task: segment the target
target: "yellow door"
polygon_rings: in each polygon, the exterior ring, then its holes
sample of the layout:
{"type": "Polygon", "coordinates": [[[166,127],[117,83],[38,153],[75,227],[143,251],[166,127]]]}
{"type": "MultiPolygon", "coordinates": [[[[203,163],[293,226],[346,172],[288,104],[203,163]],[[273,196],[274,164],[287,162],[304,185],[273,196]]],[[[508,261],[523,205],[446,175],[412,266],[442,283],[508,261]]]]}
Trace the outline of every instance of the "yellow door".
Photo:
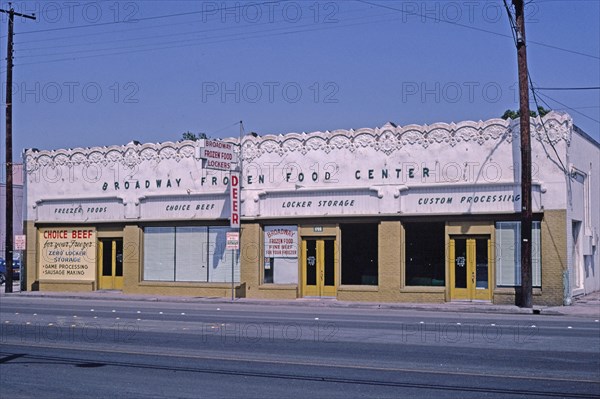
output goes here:
{"type": "Polygon", "coordinates": [[[337,255],[335,251],[335,239],[314,239],[303,239],[302,244],[302,268],[303,290],[303,296],[330,296],[336,297],[336,284],[335,267],[337,255]]]}
{"type": "Polygon", "coordinates": [[[121,290],[123,287],[123,244],[122,239],[100,239],[98,247],[98,260],[99,289],[114,289],[121,290]]]}
{"type": "Polygon", "coordinates": [[[452,237],[450,241],[450,284],[451,299],[456,300],[491,300],[491,272],[492,268],[491,255],[491,240],[487,237],[452,237]]]}

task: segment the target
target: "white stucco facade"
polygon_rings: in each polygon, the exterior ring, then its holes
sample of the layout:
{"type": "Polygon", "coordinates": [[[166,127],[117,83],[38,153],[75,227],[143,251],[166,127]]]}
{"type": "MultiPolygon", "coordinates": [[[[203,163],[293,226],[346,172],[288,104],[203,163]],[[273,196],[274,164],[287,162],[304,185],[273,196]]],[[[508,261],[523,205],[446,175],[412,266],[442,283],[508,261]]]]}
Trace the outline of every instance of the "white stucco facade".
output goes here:
{"type": "MultiPolygon", "coordinates": [[[[241,201],[242,223],[249,232],[242,234],[242,247],[256,243],[259,256],[249,257],[242,252],[241,270],[236,271],[241,286],[263,288],[271,293],[278,289],[270,274],[271,260],[262,254],[263,233],[270,226],[292,226],[299,236],[294,242],[300,254],[307,240],[318,236],[325,226],[325,235],[339,246],[345,224],[364,222],[379,226],[379,289],[344,285],[344,251],[336,248],[334,289],[380,291],[380,300],[395,300],[394,288],[382,288],[383,274],[398,269],[398,276],[404,276],[407,262],[404,248],[387,263],[385,228],[395,232],[398,247],[403,248],[404,231],[412,223],[434,220],[445,224],[446,255],[445,278],[432,279],[446,286],[422,289],[407,287],[411,294],[433,292],[448,300],[453,300],[454,260],[448,246],[454,246],[454,237],[486,237],[494,246],[496,223],[517,220],[521,205],[519,121],[493,119],[488,121],[399,126],[389,123],[379,128],[243,137],[241,152],[242,188],[241,201]],[[464,234],[456,228],[463,224],[464,234]]],[[[228,227],[229,209],[229,172],[208,170],[203,167],[199,142],[184,141],[175,143],[146,144],[49,151],[25,151],[28,235],[39,234],[38,229],[56,226],[94,226],[100,236],[103,229],[111,229],[126,238],[130,228],[140,247],[152,228],[180,228],[182,235],[188,226],[206,226],[207,230],[228,227]]],[[[551,113],[543,119],[531,119],[533,212],[542,225],[542,271],[551,254],[543,249],[549,233],[544,226],[557,218],[565,244],[565,266],[555,265],[552,278],[545,278],[557,291],[563,283],[565,302],[575,295],[600,289],[598,242],[600,198],[600,145],[575,128],[569,114],[551,113]]],[[[281,274],[287,276],[280,288],[293,291],[297,297],[306,295],[304,259],[302,253],[294,260],[280,261],[293,269],[281,274]],[[288,276],[298,276],[295,284],[288,276]]],[[[144,248],[137,248],[135,254],[138,267],[126,285],[144,287],[144,248]]],[[[506,289],[496,285],[493,256],[498,252],[490,248],[489,297],[492,301],[506,289]]],[[[364,284],[377,284],[377,278],[367,273],[361,279],[364,284]]],[[[176,276],[167,286],[158,286],[157,291],[179,286],[176,276]]],[[[408,284],[408,277],[399,277],[398,293],[408,284]]],[[[28,260],[39,265],[39,257],[32,253],[28,260]]],[[[202,279],[189,289],[203,290],[202,279]]],[[[31,271],[29,278],[36,281],[41,277],[31,271]]],[[[225,139],[229,143],[239,145],[238,139],[225,139]]],[[[544,291],[544,274],[539,291],[544,291]]]]}

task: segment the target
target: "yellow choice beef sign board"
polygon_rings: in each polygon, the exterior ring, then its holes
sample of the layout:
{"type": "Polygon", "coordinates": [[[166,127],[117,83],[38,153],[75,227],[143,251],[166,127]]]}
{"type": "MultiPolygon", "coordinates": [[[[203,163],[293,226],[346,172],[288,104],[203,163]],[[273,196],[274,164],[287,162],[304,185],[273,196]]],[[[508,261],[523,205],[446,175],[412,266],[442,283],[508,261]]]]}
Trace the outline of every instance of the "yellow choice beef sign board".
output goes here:
{"type": "Polygon", "coordinates": [[[82,227],[77,228],[61,227],[39,229],[39,279],[44,280],[75,280],[94,281],[96,276],[95,268],[96,262],[96,232],[94,228],[82,227]]]}

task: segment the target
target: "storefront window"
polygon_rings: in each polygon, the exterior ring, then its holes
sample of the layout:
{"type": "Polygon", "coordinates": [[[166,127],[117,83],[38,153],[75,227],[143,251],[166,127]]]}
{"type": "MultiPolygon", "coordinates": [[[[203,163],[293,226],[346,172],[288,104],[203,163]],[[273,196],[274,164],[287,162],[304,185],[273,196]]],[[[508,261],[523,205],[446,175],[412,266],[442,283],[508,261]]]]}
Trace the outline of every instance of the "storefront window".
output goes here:
{"type": "Polygon", "coordinates": [[[175,237],[175,281],[198,281],[202,282],[207,281],[207,265],[204,244],[198,244],[207,242],[208,227],[177,227],[175,237]]]}
{"type": "Polygon", "coordinates": [[[232,266],[234,274],[234,282],[240,282],[239,267],[239,259],[237,255],[240,251],[226,250],[226,232],[235,231],[227,227],[209,227],[208,261],[209,265],[208,276],[208,281],[217,283],[220,282],[231,282],[232,274],[232,266]]]}
{"type": "Polygon", "coordinates": [[[149,227],[144,230],[144,280],[161,281],[175,281],[175,269],[174,265],[175,255],[175,227],[149,227]]]}
{"type": "Polygon", "coordinates": [[[263,282],[266,284],[270,283],[279,284],[298,284],[298,239],[297,226],[264,226],[264,263],[263,282]]]}
{"type": "MultiPolygon", "coordinates": [[[[521,250],[520,243],[521,237],[520,222],[513,221],[509,222],[496,222],[496,285],[509,287],[520,286],[521,280],[520,262],[521,260],[521,250]]],[[[532,287],[541,287],[540,228],[542,224],[538,221],[532,222],[532,287]]]]}
{"type": "Polygon", "coordinates": [[[234,281],[239,281],[239,259],[236,251],[226,250],[226,233],[232,229],[225,227],[188,226],[184,227],[145,227],[144,232],[144,267],[143,276],[145,281],[231,282],[232,266],[234,274],[234,281]]]}
{"type": "Polygon", "coordinates": [[[406,286],[445,286],[445,223],[404,223],[405,233],[405,267],[406,286]]]}
{"type": "Polygon", "coordinates": [[[344,285],[378,285],[378,224],[344,224],[340,225],[342,238],[341,277],[341,283],[344,285]]]}

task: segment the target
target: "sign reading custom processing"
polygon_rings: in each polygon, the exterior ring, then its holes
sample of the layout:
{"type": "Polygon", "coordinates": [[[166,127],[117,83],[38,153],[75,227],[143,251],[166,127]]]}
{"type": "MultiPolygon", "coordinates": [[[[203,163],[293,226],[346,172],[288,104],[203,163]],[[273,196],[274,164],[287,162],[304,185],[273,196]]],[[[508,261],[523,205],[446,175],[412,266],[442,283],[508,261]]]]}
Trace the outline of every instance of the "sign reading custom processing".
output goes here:
{"type": "Polygon", "coordinates": [[[264,246],[265,250],[264,254],[265,258],[296,258],[298,255],[298,239],[297,226],[265,226],[264,231],[264,246]]]}
{"type": "Polygon", "coordinates": [[[96,230],[93,228],[79,228],[57,227],[55,228],[45,228],[39,229],[40,236],[39,243],[39,252],[40,256],[39,265],[39,278],[42,280],[82,280],[91,281],[95,280],[96,274],[96,230]]]}

